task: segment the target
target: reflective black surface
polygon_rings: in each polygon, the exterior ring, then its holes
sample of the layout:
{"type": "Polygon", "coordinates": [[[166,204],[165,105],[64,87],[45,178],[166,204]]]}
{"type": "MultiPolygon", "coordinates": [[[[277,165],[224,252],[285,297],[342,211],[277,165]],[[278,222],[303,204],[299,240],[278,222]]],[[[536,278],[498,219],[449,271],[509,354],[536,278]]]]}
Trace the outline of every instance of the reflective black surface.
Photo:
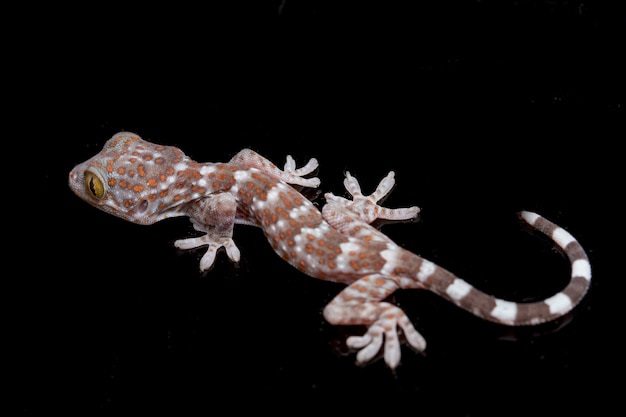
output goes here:
{"type": "Polygon", "coordinates": [[[611,315],[591,326],[602,294],[618,294],[610,249],[620,239],[617,200],[622,191],[618,144],[624,136],[623,50],[616,48],[625,22],[622,10],[579,2],[441,2],[408,6],[354,2],[245,2],[206,9],[104,10],[77,20],[62,18],[29,48],[34,72],[14,106],[26,117],[18,137],[22,155],[36,153],[35,164],[24,169],[34,177],[13,213],[28,212],[28,243],[19,248],[23,273],[17,273],[10,343],[17,348],[19,409],[27,416],[76,411],[82,415],[169,412],[179,415],[258,410],[294,413],[373,410],[420,415],[475,416],[579,410],[578,398],[591,386],[600,387],[599,361],[610,357],[612,332],[600,331],[598,325],[609,325],[611,315]],[[384,225],[382,230],[399,244],[443,266],[483,290],[517,302],[549,296],[564,286],[570,272],[566,259],[544,239],[527,233],[516,218],[517,210],[534,210],[576,235],[590,257],[594,279],[590,294],[567,320],[531,329],[510,329],[483,322],[430,293],[404,290],[391,296],[429,342],[425,355],[403,347],[402,364],[392,373],[381,360],[358,367],[344,339],[365,329],[330,326],[320,312],[343,286],[306,277],[275,255],[259,230],[241,226],[234,232],[243,260],[235,266],[222,254],[208,274],[197,271],[201,251],[182,252],[173,248],[173,240],[194,234],[186,218],[171,219],[149,227],[130,224],[94,209],[73,195],[66,184],[70,168],[97,153],[105,141],[119,130],[130,130],[153,142],[178,146],[196,161],[226,161],[243,147],[250,147],[281,166],[289,153],[301,164],[314,156],[320,163],[321,190],[343,195],[343,173],[349,170],[369,193],[390,169],[396,172],[397,186],[385,203],[388,207],[421,206],[420,222],[384,225]]]}

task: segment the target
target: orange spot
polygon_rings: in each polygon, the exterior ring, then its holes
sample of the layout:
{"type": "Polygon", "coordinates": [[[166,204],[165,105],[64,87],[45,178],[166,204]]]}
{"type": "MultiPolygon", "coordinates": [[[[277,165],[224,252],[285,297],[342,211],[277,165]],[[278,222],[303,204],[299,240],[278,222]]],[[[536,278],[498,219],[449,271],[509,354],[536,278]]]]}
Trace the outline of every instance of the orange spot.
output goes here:
{"type": "Polygon", "coordinates": [[[173,198],[174,201],[178,201],[182,199],[181,195],[175,195],[173,198]]]}
{"type": "Polygon", "coordinates": [[[156,194],[152,194],[148,196],[148,200],[151,201],[155,201],[157,197],[156,194]]]}
{"type": "Polygon", "coordinates": [[[152,179],[148,180],[147,184],[151,187],[156,187],[157,185],[157,181],[155,179],[152,179]]]}
{"type": "Polygon", "coordinates": [[[381,286],[383,285],[385,281],[382,279],[376,279],[375,282],[376,285],[381,286]]]}
{"type": "Polygon", "coordinates": [[[123,175],[125,173],[125,169],[123,167],[119,167],[121,168],[118,168],[117,172],[119,173],[117,174],[123,175]]]}
{"type": "Polygon", "coordinates": [[[146,175],[145,172],[144,167],[143,165],[139,165],[138,168],[139,175],[142,177],[146,175]]]}
{"type": "Polygon", "coordinates": [[[350,262],[350,264],[353,268],[353,269],[357,271],[361,268],[360,267],[357,262],[353,260],[353,261],[350,262]]]}
{"type": "Polygon", "coordinates": [[[110,178],[108,182],[108,185],[112,187],[115,186],[116,182],[117,181],[113,178],[110,178]]]}
{"type": "Polygon", "coordinates": [[[133,187],[133,191],[137,193],[143,192],[144,188],[143,186],[138,184],[133,187]]]}
{"type": "Polygon", "coordinates": [[[160,197],[164,197],[168,194],[168,190],[162,190],[159,194],[160,197]]]}

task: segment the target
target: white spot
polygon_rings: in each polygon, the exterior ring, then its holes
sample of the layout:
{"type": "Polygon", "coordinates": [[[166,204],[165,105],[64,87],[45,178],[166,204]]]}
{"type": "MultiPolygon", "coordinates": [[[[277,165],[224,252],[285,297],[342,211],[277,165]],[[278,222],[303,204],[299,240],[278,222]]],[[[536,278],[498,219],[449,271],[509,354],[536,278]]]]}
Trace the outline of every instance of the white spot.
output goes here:
{"type": "Polygon", "coordinates": [[[202,178],[197,181],[198,186],[203,187],[205,187],[207,184],[206,180],[202,178]]]}
{"type": "Polygon", "coordinates": [[[307,216],[310,212],[310,207],[305,205],[301,205],[291,209],[289,212],[289,215],[292,219],[297,220],[302,216],[307,216]]]}
{"type": "Polygon", "coordinates": [[[278,199],[279,193],[278,187],[273,187],[267,194],[267,199],[265,199],[269,202],[274,202],[278,199]]]}
{"type": "Polygon", "coordinates": [[[326,232],[327,227],[321,227],[324,225],[320,225],[320,227],[314,228],[309,228],[303,227],[300,234],[305,235],[311,234],[312,235],[316,238],[323,238],[323,237],[326,232]]]}
{"type": "Polygon", "coordinates": [[[591,269],[590,265],[588,261],[584,259],[577,259],[572,265],[572,277],[582,277],[588,280],[592,279],[591,278],[591,269]]]}
{"type": "Polygon", "coordinates": [[[340,244],[340,247],[343,254],[348,253],[352,251],[356,251],[361,247],[353,241],[349,241],[344,243],[340,244]]]}
{"type": "Polygon", "coordinates": [[[562,248],[564,248],[570,243],[576,241],[574,237],[562,228],[558,227],[553,231],[552,236],[553,240],[562,248]]]}
{"type": "Polygon", "coordinates": [[[341,254],[336,257],[335,261],[338,269],[342,271],[346,271],[348,268],[348,260],[346,256],[342,254],[341,254]]]}
{"type": "Polygon", "coordinates": [[[187,163],[181,162],[177,164],[174,167],[175,170],[180,172],[181,171],[185,171],[188,167],[187,163]]]}
{"type": "Polygon", "coordinates": [[[395,269],[397,265],[397,246],[394,244],[388,244],[387,247],[389,248],[384,250],[379,253],[382,258],[386,261],[383,267],[380,272],[384,275],[388,275],[392,273],[395,269]]]}
{"type": "Polygon", "coordinates": [[[250,176],[248,171],[244,170],[239,170],[234,173],[234,176],[237,181],[244,181],[248,179],[249,179],[250,176]]]}
{"type": "Polygon", "coordinates": [[[216,171],[216,170],[215,166],[211,165],[205,165],[200,168],[200,174],[204,175],[208,175],[216,171]]]}
{"type": "Polygon", "coordinates": [[[472,286],[462,279],[457,278],[450,284],[446,290],[446,293],[454,300],[460,300],[468,294],[472,288],[472,286]]]}
{"type": "Polygon", "coordinates": [[[572,307],[572,303],[570,298],[564,293],[560,292],[549,298],[544,301],[548,306],[551,314],[563,314],[569,311],[572,307]]]}
{"type": "Polygon", "coordinates": [[[427,260],[423,260],[420,266],[419,273],[418,271],[417,277],[419,280],[423,282],[435,272],[436,266],[435,264],[427,260]]]}
{"type": "Polygon", "coordinates": [[[517,304],[513,302],[502,300],[496,299],[496,305],[490,314],[494,317],[500,321],[504,323],[511,323],[515,320],[517,313],[517,304]]]}

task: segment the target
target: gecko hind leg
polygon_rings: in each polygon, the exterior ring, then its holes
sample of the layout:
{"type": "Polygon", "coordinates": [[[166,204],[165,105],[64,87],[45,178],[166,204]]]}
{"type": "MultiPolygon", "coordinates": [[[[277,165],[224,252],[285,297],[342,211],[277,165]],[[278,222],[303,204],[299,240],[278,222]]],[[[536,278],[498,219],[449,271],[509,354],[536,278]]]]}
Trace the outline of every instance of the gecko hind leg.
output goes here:
{"type": "Polygon", "coordinates": [[[402,309],[388,302],[381,301],[398,288],[398,283],[393,279],[380,275],[371,275],[362,278],[348,286],[339,294],[324,308],[323,315],[328,322],[335,325],[364,325],[368,326],[366,333],[361,336],[351,336],[346,341],[346,345],[350,348],[359,350],[356,357],[358,363],[365,363],[370,361],[383,349],[383,357],[388,366],[393,369],[397,367],[401,358],[400,341],[398,334],[399,327],[402,331],[408,344],[413,348],[419,351],[424,351],[426,347],[426,342],[422,335],[416,330],[402,309]]]}
{"type": "Polygon", "coordinates": [[[420,211],[419,207],[415,206],[404,208],[398,208],[392,209],[381,206],[377,203],[384,199],[391,191],[395,184],[395,173],[391,170],[386,177],[382,179],[373,193],[367,196],[363,195],[357,179],[347,172],[344,181],[344,185],[347,191],[352,196],[351,200],[329,193],[324,194],[328,204],[336,204],[348,209],[351,212],[359,216],[360,220],[370,224],[376,219],[393,220],[409,220],[415,218],[420,211]]]}

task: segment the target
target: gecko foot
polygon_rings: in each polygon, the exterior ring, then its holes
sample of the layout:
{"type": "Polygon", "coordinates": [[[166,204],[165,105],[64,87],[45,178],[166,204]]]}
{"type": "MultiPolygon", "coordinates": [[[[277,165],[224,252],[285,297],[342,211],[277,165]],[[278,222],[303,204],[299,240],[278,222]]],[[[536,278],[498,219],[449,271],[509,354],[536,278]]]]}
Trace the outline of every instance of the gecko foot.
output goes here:
{"type": "Polygon", "coordinates": [[[374,192],[368,196],[363,195],[357,179],[347,172],[344,181],[345,188],[349,192],[353,199],[352,201],[342,197],[336,196],[331,193],[326,193],[325,196],[328,203],[341,205],[359,216],[361,220],[371,224],[375,219],[396,220],[408,220],[417,216],[420,210],[417,206],[403,208],[389,209],[376,204],[389,194],[395,184],[395,173],[391,170],[388,175],[381,181],[374,192]]]}
{"type": "Polygon", "coordinates": [[[370,326],[365,334],[361,336],[351,336],[346,341],[347,346],[351,348],[358,349],[357,358],[357,363],[365,363],[370,361],[380,350],[383,345],[384,338],[384,359],[386,363],[391,369],[395,369],[399,365],[401,354],[400,343],[397,331],[398,325],[402,330],[408,343],[414,348],[419,351],[424,351],[426,347],[426,341],[413,326],[409,319],[401,309],[392,305],[383,315],[370,326]]]}
{"type": "Polygon", "coordinates": [[[175,247],[182,249],[191,249],[203,246],[208,246],[206,253],[203,255],[200,261],[200,270],[205,271],[211,268],[214,263],[217,252],[222,246],[225,250],[227,255],[233,262],[238,262],[240,259],[240,252],[232,238],[228,237],[213,236],[207,234],[202,236],[193,238],[181,239],[174,242],[175,247]]]}
{"type": "Polygon", "coordinates": [[[312,178],[301,178],[304,176],[313,172],[318,166],[318,162],[315,158],[311,158],[306,165],[300,168],[296,169],[295,161],[291,155],[287,155],[285,164],[283,172],[293,177],[288,182],[299,185],[307,187],[315,188],[319,186],[320,182],[319,178],[316,177],[312,178]],[[297,178],[297,181],[294,181],[294,178],[297,178]]]}

